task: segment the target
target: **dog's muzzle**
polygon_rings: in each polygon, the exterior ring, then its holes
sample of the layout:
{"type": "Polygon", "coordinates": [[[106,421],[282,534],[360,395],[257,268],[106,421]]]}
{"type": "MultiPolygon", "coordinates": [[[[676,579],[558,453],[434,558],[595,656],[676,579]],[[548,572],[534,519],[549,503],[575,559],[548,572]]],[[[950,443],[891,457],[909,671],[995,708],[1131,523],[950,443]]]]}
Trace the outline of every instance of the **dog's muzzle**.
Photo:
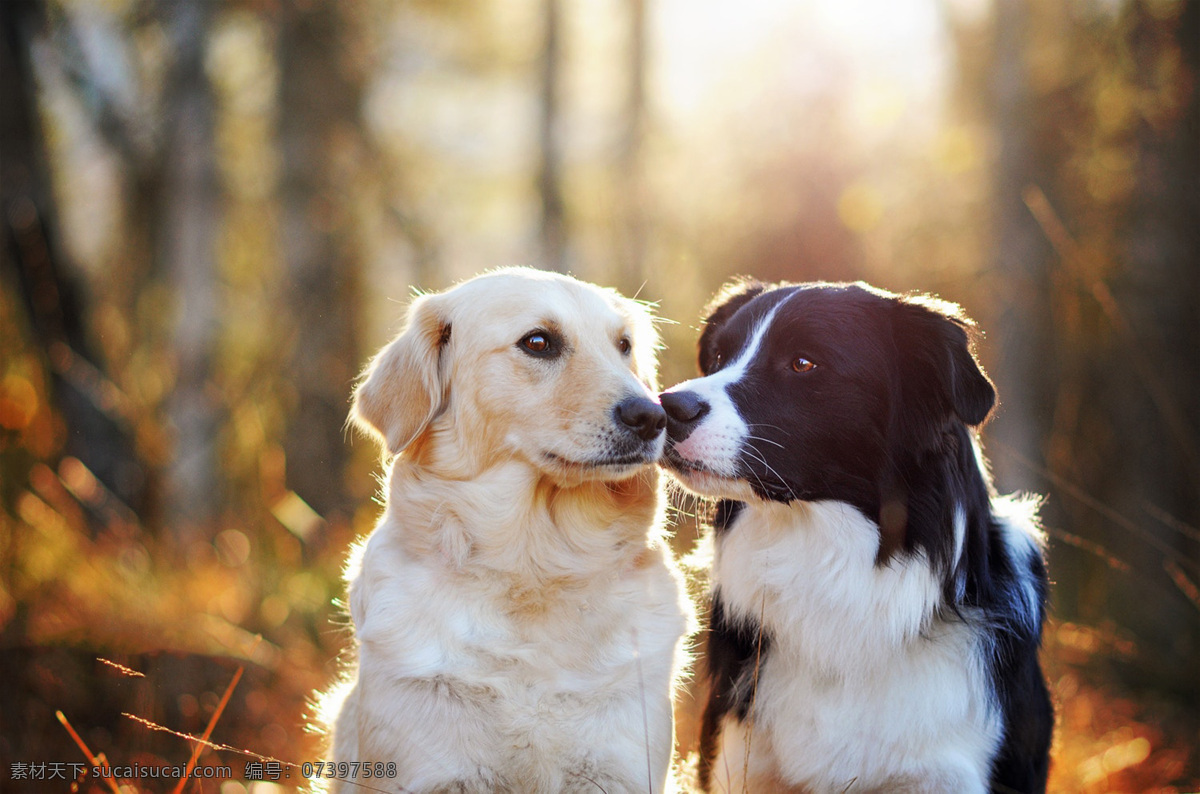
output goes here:
{"type": "Polygon", "coordinates": [[[623,400],[614,407],[614,414],[617,425],[636,435],[644,441],[651,441],[659,436],[667,425],[667,416],[662,407],[654,401],[644,397],[631,397],[623,400]]]}
{"type": "Polygon", "coordinates": [[[684,390],[680,391],[665,392],[660,396],[662,408],[666,416],[666,424],[669,441],[678,443],[686,439],[710,411],[710,405],[694,392],[684,390]]]}

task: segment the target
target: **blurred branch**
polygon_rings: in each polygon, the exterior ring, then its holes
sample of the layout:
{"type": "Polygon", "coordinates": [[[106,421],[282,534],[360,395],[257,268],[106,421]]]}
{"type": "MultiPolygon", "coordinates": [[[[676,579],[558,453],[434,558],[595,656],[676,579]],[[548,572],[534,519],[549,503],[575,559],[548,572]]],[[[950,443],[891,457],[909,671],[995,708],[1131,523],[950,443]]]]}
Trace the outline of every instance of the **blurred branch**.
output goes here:
{"type": "Polygon", "coordinates": [[[1149,501],[1144,501],[1141,508],[1157,520],[1194,541],[1200,542],[1200,531],[1195,527],[1180,520],[1149,501]]]}
{"type": "MultiPolygon", "coordinates": [[[[1037,473],[1055,485],[1057,489],[1066,493],[1119,526],[1139,537],[1162,554],[1162,569],[1180,593],[1200,611],[1200,590],[1182,567],[1187,566],[1200,575],[1200,565],[1162,541],[1150,532],[1048,469],[1026,458],[1014,449],[995,439],[990,439],[990,443],[1032,471],[1037,473]]],[[[1136,574],[1132,566],[1103,545],[1054,527],[1046,527],[1046,531],[1053,536],[1075,547],[1090,553],[1103,561],[1112,569],[1128,574],[1136,574]]],[[[1138,578],[1153,586],[1153,580],[1140,574],[1138,578]]],[[[1180,529],[1173,524],[1167,524],[1173,528],[1180,529]]]]}
{"type": "Polygon", "coordinates": [[[1166,560],[1163,567],[1177,587],[1200,612],[1200,589],[1173,560],[1166,560]]]}
{"type": "Polygon", "coordinates": [[[1192,476],[1200,483],[1200,455],[1183,412],[1175,402],[1165,382],[1151,365],[1151,357],[1143,353],[1144,344],[1140,342],[1126,315],[1103,279],[1089,276],[1081,248],[1066,228],[1043,191],[1038,186],[1030,184],[1022,193],[1023,200],[1049,240],[1065,270],[1082,288],[1090,292],[1119,336],[1133,350],[1132,363],[1149,392],[1155,405],[1193,471],[1192,476]]]}
{"type": "Polygon", "coordinates": [[[1200,564],[1190,559],[1146,529],[1052,471],[1028,458],[1007,444],[992,437],[988,444],[993,445],[1028,469],[1038,474],[1078,501],[1122,528],[1135,535],[1162,554],[1167,559],[1200,572],[1200,564]]]}
{"type": "MultiPolygon", "coordinates": [[[[1160,595],[1170,595],[1174,592],[1161,585],[1158,579],[1139,571],[1108,548],[1100,544],[1054,526],[1045,526],[1044,530],[1052,538],[1085,552],[1102,561],[1112,570],[1136,580],[1141,586],[1150,588],[1160,595]]],[[[1188,578],[1185,572],[1170,560],[1164,560],[1163,569],[1173,581],[1177,589],[1196,606],[1200,607],[1195,586],[1188,578]]]]}
{"type": "Polygon", "coordinates": [[[1134,573],[1132,566],[1103,545],[1057,527],[1045,526],[1044,530],[1052,537],[1069,545],[1087,552],[1101,560],[1111,569],[1123,574],[1130,574],[1134,573]]]}

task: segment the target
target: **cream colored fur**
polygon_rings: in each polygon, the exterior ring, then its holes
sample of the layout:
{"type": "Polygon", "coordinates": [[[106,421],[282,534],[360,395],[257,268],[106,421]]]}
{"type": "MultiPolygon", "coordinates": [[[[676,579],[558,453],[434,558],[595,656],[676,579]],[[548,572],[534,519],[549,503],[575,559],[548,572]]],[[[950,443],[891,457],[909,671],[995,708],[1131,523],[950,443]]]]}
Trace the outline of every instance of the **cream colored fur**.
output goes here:
{"type": "MultiPolygon", "coordinates": [[[[443,293],[415,299],[404,332],[375,357],[355,395],[354,421],[380,438],[391,452],[384,514],[374,532],[352,552],[347,572],[357,665],[320,703],[332,741],[332,761],[395,762],[395,780],[358,780],[389,792],[666,791],[673,746],[672,693],[685,658],[681,640],[694,618],[663,536],[660,491],[653,460],[661,450],[661,437],[643,462],[597,465],[614,446],[614,405],[625,397],[654,395],[656,336],[647,310],[615,293],[562,276],[510,268],[480,276],[443,293]],[[560,335],[564,352],[551,362],[521,350],[519,340],[538,328],[560,335]]],[[[334,782],[331,790],[358,791],[353,782],[334,782]]]]}

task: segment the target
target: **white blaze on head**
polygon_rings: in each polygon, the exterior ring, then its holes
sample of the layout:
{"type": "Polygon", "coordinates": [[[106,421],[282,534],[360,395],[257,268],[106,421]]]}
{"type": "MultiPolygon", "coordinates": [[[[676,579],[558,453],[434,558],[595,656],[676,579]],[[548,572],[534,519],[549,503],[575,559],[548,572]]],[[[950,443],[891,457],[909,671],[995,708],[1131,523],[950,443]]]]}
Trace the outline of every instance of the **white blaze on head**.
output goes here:
{"type": "Polygon", "coordinates": [[[748,342],[734,361],[711,375],[686,381],[672,388],[670,392],[690,391],[698,396],[709,406],[709,410],[686,438],[673,446],[675,452],[687,461],[723,477],[736,478],[738,455],[751,432],[728,393],[728,387],[740,381],[756,355],[763,339],[778,308],[777,304],[759,321],[748,342]]]}

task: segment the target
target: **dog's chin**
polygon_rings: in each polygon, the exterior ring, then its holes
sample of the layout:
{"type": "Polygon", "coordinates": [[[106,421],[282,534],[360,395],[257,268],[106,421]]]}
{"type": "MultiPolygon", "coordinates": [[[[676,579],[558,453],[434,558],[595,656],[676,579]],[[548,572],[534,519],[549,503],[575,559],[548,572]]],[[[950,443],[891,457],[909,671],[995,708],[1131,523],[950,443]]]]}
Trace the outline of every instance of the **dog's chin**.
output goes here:
{"type": "Polygon", "coordinates": [[[542,466],[544,471],[557,481],[566,484],[574,484],[587,481],[599,481],[606,482],[626,480],[635,475],[640,469],[655,462],[658,457],[658,451],[652,448],[642,452],[589,457],[585,455],[573,456],[547,451],[542,454],[542,466]]]}
{"type": "Polygon", "coordinates": [[[685,489],[700,496],[741,500],[748,501],[756,498],[752,488],[744,479],[729,477],[718,473],[698,462],[687,459],[676,452],[673,447],[668,446],[665,451],[661,463],[685,489]]]}

